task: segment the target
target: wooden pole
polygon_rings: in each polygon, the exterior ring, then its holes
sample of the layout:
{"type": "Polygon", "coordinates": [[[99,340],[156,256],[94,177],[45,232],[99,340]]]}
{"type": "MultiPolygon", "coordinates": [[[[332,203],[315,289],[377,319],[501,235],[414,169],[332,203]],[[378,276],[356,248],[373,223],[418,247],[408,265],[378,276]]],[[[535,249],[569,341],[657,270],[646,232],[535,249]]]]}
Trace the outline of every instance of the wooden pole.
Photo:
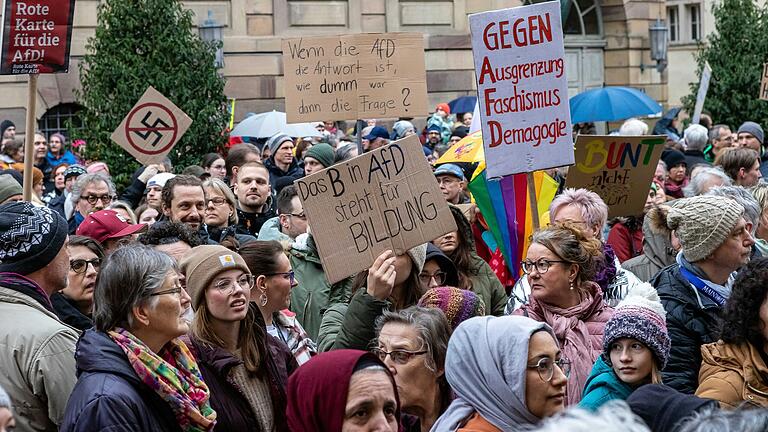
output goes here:
{"type": "Polygon", "coordinates": [[[32,197],[34,157],[34,141],[36,118],[36,106],[37,86],[38,74],[30,74],[28,81],[28,95],[26,117],[25,142],[24,152],[25,152],[24,162],[23,185],[23,199],[26,201],[31,201],[32,197]]]}
{"type": "Polygon", "coordinates": [[[527,175],[528,192],[532,219],[533,231],[538,230],[540,226],[536,193],[534,177],[532,172],[528,172],[527,175]]]}
{"type": "Polygon", "coordinates": [[[364,151],[362,143],[362,128],[363,130],[365,124],[366,124],[364,120],[358,119],[356,122],[357,142],[358,156],[363,154],[364,151]]]}

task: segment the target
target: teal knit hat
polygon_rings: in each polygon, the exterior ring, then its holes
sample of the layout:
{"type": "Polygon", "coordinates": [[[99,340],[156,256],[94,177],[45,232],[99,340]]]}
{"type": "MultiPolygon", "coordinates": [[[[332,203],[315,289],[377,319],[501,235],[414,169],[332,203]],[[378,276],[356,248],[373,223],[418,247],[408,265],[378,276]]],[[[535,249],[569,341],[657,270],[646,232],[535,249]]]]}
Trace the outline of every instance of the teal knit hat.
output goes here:
{"type": "Polygon", "coordinates": [[[311,146],[305,153],[303,157],[310,157],[316,159],[325,169],[333,165],[335,154],[333,147],[328,144],[324,143],[320,143],[311,146]]]}

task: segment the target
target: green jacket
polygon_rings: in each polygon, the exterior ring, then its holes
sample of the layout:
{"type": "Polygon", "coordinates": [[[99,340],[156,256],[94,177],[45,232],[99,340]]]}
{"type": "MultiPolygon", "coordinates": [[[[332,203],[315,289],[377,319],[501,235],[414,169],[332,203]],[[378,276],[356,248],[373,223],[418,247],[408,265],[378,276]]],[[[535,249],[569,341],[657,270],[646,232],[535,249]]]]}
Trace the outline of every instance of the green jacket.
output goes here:
{"type": "Polygon", "coordinates": [[[318,340],[323,314],[328,307],[335,303],[345,303],[349,301],[352,282],[352,278],[348,278],[334,284],[330,284],[323,270],[314,240],[310,234],[301,234],[291,246],[290,259],[298,284],[291,292],[291,311],[295,313],[297,319],[312,340],[318,340]]]}
{"type": "Polygon", "coordinates": [[[323,352],[338,349],[350,349],[369,350],[371,341],[375,340],[375,321],[386,310],[390,310],[390,303],[368,295],[366,288],[362,286],[348,304],[342,303],[333,304],[323,316],[318,339],[318,351],[323,352]]]}
{"type": "Polygon", "coordinates": [[[502,316],[508,299],[505,289],[498,278],[490,267],[483,259],[476,255],[473,256],[473,265],[476,275],[471,275],[470,278],[472,285],[471,290],[481,298],[486,306],[486,315],[502,316]]]}
{"type": "Polygon", "coordinates": [[[612,368],[603,359],[602,355],[597,358],[589,377],[586,382],[581,401],[579,403],[579,407],[595,411],[608,401],[617,399],[622,400],[626,400],[633,391],[631,387],[620,380],[612,368]]]}

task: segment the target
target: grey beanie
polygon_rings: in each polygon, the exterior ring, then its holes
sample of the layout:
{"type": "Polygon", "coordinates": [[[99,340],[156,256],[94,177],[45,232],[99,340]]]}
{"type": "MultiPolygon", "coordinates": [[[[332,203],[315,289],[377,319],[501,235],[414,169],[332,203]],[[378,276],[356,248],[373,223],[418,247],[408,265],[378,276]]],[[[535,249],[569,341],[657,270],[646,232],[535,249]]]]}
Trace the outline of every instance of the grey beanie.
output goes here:
{"type": "Polygon", "coordinates": [[[748,121],[742,124],[739,128],[737,133],[739,134],[743,132],[748,133],[752,135],[760,142],[761,146],[764,144],[764,133],[762,127],[758,124],[754,122],[748,121]]]}
{"type": "Polygon", "coordinates": [[[413,263],[416,267],[419,273],[422,271],[426,260],[427,245],[426,243],[421,245],[413,247],[406,252],[410,257],[413,263]]]}
{"type": "Polygon", "coordinates": [[[674,231],[682,246],[682,250],[686,259],[691,262],[696,262],[706,258],[728,239],[733,229],[744,214],[745,209],[741,204],[729,198],[710,196],[697,196],[695,197],[679,199],[671,202],[666,218],[668,227],[674,231]]]}
{"type": "Polygon", "coordinates": [[[23,190],[21,185],[17,181],[14,177],[9,174],[2,174],[0,177],[0,204],[4,202],[10,198],[14,196],[23,194],[23,190]]]}
{"type": "Polygon", "coordinates": [[[272,155],[276,154],[275,153],[283,142],[289,141],[293,142],[293,139],[289,135],[282,133],[277,133],[269,138],[266,143],[269,148],[272,155]]]}

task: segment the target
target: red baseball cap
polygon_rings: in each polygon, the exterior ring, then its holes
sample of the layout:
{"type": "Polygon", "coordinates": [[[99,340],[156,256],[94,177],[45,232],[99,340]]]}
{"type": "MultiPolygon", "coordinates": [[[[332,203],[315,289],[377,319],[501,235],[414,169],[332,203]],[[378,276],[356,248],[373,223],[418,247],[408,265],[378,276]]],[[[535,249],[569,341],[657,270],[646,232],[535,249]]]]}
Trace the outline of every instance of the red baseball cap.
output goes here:
{"type": "Polygon", "coordinates": [[[147,224],[130,224],[124,217],[113,210],[101,210],[88,215],[78,227],[75,234],[89,237],[101,243],[109,239],[118,238],[145,231],[147,228],[147,224]]]}

